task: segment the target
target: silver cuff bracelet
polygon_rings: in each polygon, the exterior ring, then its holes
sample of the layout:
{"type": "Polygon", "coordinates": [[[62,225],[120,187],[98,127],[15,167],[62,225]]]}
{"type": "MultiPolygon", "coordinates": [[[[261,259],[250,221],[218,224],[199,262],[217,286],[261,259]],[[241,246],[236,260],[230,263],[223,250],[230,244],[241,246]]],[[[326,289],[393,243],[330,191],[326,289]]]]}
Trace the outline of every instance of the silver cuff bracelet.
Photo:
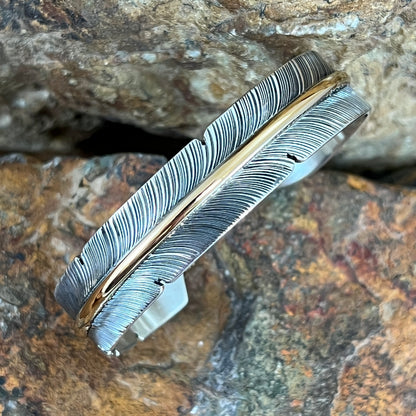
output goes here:
{"type": "Polygon", "coordinates": [[[87,242],[80,255],[71,262],[56,288],[55,298],[105,353],[118,355],[146,337],[171,318],[185,306],[188,300],[183,274],[201,255],[275,189],[295,183],[320,168],[359,126],[369,112],[369,105],[351,89],[346,73],[333,71],[315,52],[308,52],[291,60],[248,92],[207,127],[201,140],[194,139],[187,145],[134,194],[87,242]]]}

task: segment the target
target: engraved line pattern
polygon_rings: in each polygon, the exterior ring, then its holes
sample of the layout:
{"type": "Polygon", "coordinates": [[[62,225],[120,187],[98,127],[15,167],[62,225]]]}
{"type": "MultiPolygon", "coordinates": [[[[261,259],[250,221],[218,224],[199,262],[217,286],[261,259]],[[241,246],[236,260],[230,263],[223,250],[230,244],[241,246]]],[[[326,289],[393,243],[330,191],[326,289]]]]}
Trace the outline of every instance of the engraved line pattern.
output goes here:
{"type": "MultiPolygon", "coordinates": [[[[133,195],[93,236],[86,244],[80,255],[71,262],[56,288],[55,295],[58,301],[70,315],[74,318],[97,283],[107,275],[110,271],[146,234],[176,204],[219,165],[226,158],[267,121],[300,95],[332,72],[331,68],[315,53],[309,52],[292,60],[268,77],[234,104],[208,127],[204,136],[204,146],[198,139],[191,142],[133,195]]],[[[155,284],[147,285],[147,279],[158,280],[149,275],[139,279],[143,288],[132,301],[145,306],[158,295],[161,287],[155,284]]]]}
{"type": "Polygon", "coordinates": [[[103,351],[112,351],[125,331],[137,318],[148,304],[137,299],[143,296],[141,284],[144,280],[169,282],[181,275],[186,269],[230,228],[276,188],[291,172],[295,162],[287,157],[288,152],[299,160],[305,160],[350,124],[369,111],[368,105],[348,86],[339,90],[308,111],[278,136],[219,190],[203,205],[190,214],[168,239],[163,241],[160,245],[140,266],[106,304],[94,320],[89,334],[103,351]]]}

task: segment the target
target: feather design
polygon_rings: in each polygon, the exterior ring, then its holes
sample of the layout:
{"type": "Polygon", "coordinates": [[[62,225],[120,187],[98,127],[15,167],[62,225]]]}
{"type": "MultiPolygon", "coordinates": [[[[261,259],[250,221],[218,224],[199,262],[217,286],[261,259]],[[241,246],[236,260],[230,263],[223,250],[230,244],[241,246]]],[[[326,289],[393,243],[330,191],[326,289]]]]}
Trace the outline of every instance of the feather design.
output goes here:
{"type": "MultiPolygon", "coordinates": [[[[158,221],[238,147],[273,116],[308,89],[331,73],[332,69],[314,52],[308,52],[293,59],[264,80],[235,103],[209,126],[204,134],[203,143],[196,139],[190,143],[134,194],[92,237],[86,244],[80,255],[71,262],[56,288],[55,297],[72,318],[76,317],[82,306],[93,289],[109,272],[155,225],[158,221]]],[[[151,296],[152,300],[162,289],[156,285],[147,286],[146,279],[142,283],[146,289],[143,293],[143,302],[151,296]]]]}
{"type": "Polygon", "coordinates": [[[333,94],[307,112],[280,135],[276,137],[204,204],[189,215],[183,222],[153,253],[149,255],[124,284],[105,305],[93,322],[89,334],[103,351],[111,351],[124,332],[137,318],[140,313],[144,311],[151,299],[143,297],[142,282],[159,281],[168,283],[182,274],[190,265],[235,224],[276,188],[291,173],[296,162],[286,155],[293,155],[299,161],[307,159],[318,149],[356,120],[369,111],[368,105],[354,93],[350,87],[346,86],[333,94]]]}
{"type": "MultiPolygon", "coordinates": [[[[194,210],[181,223],[141,264],[105,304],[93,321],[88,334],[104,352],[112,352],[126,330],[161,292],[163,285],[173,281],[240,219],[244,216],[289,176],[297,161],[305,160],[333,137],[370,110],[367,105],[347,86],[337,91],[308,111],[257,153],[257,155],[222,186],[213,192],[208,201],[194,210]]],[[[263,81],[234,104],[208,127],[202,141],[193,140],[132,196],[96,233],[85,246],[80,256],[71,263],[57,287],[55,294],[57,299],[74,319],[93,289],[158,222],[186,195],[217,168],[226,158],[263,125],[303,93],[332,72],[316,53],[309,52],[292,60],[263,81]]]]}

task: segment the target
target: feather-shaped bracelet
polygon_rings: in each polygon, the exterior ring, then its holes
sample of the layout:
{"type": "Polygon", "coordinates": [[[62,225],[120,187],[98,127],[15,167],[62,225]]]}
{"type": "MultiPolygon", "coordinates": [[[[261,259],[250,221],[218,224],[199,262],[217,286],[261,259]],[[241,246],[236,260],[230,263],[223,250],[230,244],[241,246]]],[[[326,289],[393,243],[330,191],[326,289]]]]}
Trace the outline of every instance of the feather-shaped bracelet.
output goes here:
{"type": "Polygon", "coordinates": [[[355,131],[368,114],[369,106],[350,88],[347,74],[335,72],[314,52],[308,52],[291,60],[239,99],[207,128],[201,140],[195,139],[188,144],[130,198],[87,242],[80,255],[71,262],[56,288],[55,296],[58,301],[105,353],[117,355],[134,345],[138,339],[143,340],[183,308],[188,300],[183,273],[224,234],[275,189],[294,183],[315,171],[325,163],[339,146],[355,131]]]}

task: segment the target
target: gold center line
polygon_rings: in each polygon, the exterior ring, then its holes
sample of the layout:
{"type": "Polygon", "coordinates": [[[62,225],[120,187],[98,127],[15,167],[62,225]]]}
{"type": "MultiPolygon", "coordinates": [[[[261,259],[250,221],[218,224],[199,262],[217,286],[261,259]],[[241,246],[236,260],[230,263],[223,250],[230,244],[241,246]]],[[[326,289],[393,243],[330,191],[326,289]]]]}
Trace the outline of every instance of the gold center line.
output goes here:
{"type": "Polygon", "coordinates": [[[108,274],[94,289],[81,309],[77,317],[78,326],[88,331],[90,324],[102,308],[107,300],[113,295],[146,257],[155,250],[162,241],[169,236],[190,213],[205,202],[208,198],[269,143],[274,137],[280,133],[305,112],[324,98],[333,90],[349,82],[348,75],[343,72],[335,72],[304,93],[280,112],[244,143],[194,189],[187,195],[150,230],[142,239],[108,274]]]}

